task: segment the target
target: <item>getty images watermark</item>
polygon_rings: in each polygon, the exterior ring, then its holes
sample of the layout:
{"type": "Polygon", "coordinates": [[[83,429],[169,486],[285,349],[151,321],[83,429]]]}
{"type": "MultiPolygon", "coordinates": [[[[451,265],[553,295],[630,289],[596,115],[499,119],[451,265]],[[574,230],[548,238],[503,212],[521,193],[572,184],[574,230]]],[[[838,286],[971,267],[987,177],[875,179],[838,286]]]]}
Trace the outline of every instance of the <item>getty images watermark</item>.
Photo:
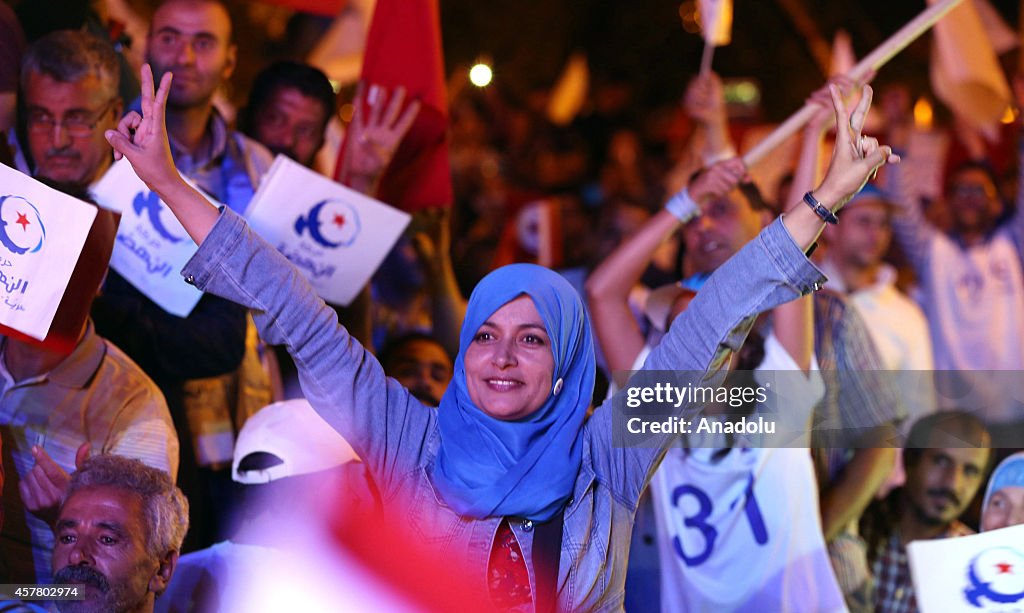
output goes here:
{"type": "Polygon", "coordinates": [[[738,371],[713,373],[678,371],[639,371],[615,377],[622,387],[609,407],[613,412],[613,444],[618,447],[659,447],[670,444],[698,447],[728,447],[732,446],[849,448],[905,446],[904,436],[918,417],[937,411],[956,409],[971,412],[991,427],[994,447],[1019,447],[1024,437],[1024,373],[1012,371],[813,371],[806,373],[799,371],[738,371]]]}
{"type": "MultiPolygon", "coordinates": [[[[625,388],[625,406],[629,409],[638,409],[646,405],[654,405],[676,409],[692,405],[715,405],[737,410],[751,404],[764,405],[769,401],[769,388],[765,386],[756,387],[695,385],[688,381],[682,388],[669,383],[657,382],[653,387],[631,386],[625,388]]],[[[762,414],[749,419],[743,414],[737,419],[722,419],[705,416],[693,419],[672,416],[651,418],[633,415],[627,418],[626,429],[631,434],[738,434],[755,435],[776,433],[776,420],[766,420],[762,414]]]]}

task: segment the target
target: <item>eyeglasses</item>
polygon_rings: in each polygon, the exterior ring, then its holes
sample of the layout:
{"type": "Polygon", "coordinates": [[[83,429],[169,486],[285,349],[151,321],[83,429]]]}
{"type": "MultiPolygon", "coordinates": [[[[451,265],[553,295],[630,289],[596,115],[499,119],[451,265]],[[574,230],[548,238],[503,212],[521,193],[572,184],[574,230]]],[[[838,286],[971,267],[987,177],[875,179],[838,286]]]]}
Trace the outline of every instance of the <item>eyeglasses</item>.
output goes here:
{"type": "Polygon", "coordinates": [[[71,137],[86,137],[91,135],[104,116],[110,111],[117,99],[115,98],[108,101],[100,111],[94,114],[81,111],[73,111],[67,114],[62,120],[58,121],[49,113],[39,110],[30,110],[27,117],[28,131],[35,134],[45,134],[53,132],[55,125],[60,125],[71,137]]]}

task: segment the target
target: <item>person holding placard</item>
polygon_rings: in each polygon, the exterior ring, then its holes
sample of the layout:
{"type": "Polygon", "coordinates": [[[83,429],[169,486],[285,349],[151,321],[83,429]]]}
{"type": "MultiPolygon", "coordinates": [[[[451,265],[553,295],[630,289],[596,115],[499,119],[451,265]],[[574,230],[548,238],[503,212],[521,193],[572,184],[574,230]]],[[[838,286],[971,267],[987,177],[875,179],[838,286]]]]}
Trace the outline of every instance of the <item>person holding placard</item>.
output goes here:
{"type": "MultiPolygon", "coordinates": [[[[164,109],[172,78],[165,74],[156,93],[148,66],[143,72],[143,114],[131,113],[107,137],[118,153],[127,157],[141,178],[163,197],[201,248],[182,274],[204,290],[219,292],[255,310],[257,322],[269,340],[286,343],[302,369],[304,387],[312,407],[347,439],[372,472],[384,499],[415,503],[402,519],[439,538],[437,554],[467,552],[480,570],[470,590],[488,590],[493,601],[508,607],[573,610],[621,607],[625,561],[637,499],[674,437],[657,435],[653,447],[615,447],[612,443],[614,408],[607,402],[586,419],[595,373],[593,342],[585,309],[576,291],[558,274],[535,265],[512,265],[492,273],[478,285],[469,302],[453,379],[437,412],[428,411],[395,381],[387,379],[377,361],[351,338],[298,272],[271,246],[260,240],[229,210],[218,211],[174,172],[164,124],[164,109]]],[[[899,160],[885,147],[859,133],[871,99],[868,91],[851,114],[836,90],[833,97],[841,131],[826,178],[813,193],[820,207],[796,206],[717,270],[649,359],[644,368],[703,372],[702,380],[715,380],[725,359],[742,343],[756,313],[817,289],[824,279],[804,255],[824,226],[880,165],[899,160]]],[[[701,408],[699,403],[678,407],[687,416],[701,408]]]]}
{"type": "Polygon", "coordinates": [[[175,478],[179,461],[179,442],[164,398],[152,380],[114,344],[98,335],[88,315],[90,304],[98,289],[113,240],[114,227],[98,228],[98,220],[82,251],[81,261],[104,263],[99,271],[75,272],[61,305],[63,310],[82,313],[70,347],[57,346],[20,336],[0,336],[0,429],[4,430],[3,464],[11,468],[7,492],[2,501],[7,519],[0,536],[0,582],[44,582],[48,579],[53,535],[50,528],[70,475],[89,452],[114,453],[136,459],[175,478]]]}
{"type": "Polygon", "coordinates": [[[891,492],[884,500],[871,505],[861,519],[861,532],[868,545],[868,558],[874,582],[873,604],[876,611],[887,613],[916,611],[916,599],[905,547],[914,540],[948,538],[974,534],[959,519],[983,483],[991,456],[991,436],[985,426],[971,414],[958,411],[931,413],[918,420],[911,428],[903,454],[907,480],[904,486],[891,492]]]}

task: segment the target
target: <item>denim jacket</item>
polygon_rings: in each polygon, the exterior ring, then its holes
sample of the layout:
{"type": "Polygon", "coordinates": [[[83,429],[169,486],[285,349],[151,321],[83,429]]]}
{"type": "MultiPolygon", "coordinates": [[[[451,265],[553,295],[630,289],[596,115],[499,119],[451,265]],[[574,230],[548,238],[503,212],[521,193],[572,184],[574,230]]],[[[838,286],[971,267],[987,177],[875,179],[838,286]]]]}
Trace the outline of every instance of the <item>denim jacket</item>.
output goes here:
{"type": "MultiPolygon", "coordinates": [[[[486,587],[488,558],[501,517],[475,519],[458,516],[439,496],[428,477],[441,440],[435,412],[426,408],[395,380],[387,378],[377,360],[339,325],[334,311],[323,303],[300,274],[274,248],[257,237],[236,214],[226,209],[182,275],[199,288],[240,303],[252,310],[261,335],[271,344],[285,344],[299,368],[302,386],[313,407],[351,443],[377,482],[385,506],[403,500],[407,521],[437,552],[438,561],[461,557],[469,562],[470,579],[486,587]]],[[[673,437],[665,434],[659,444],[642,448],[613,446],[612,437],[613,411],[610,400],[597,409],[583,427],[584,449],[581,468],[565,513],[557,590],[560,611],[613,611],[622,609],[629,542],[638,500],[673,437]]],[[[648,359],[645,369],[712,372],[729,352],[739,348],[757,314],[820,287],[825,277],[810,263],[778,220],[718,270],[648,359]]],[[[525,559],[531,561],[533,528],[531,522],[509,518],[525,559]]],[[[702,407],[683,404],[678,413],[691,415],[702,407]]],[[[530,567],[531,585],[537,585],[530,567]]]]}

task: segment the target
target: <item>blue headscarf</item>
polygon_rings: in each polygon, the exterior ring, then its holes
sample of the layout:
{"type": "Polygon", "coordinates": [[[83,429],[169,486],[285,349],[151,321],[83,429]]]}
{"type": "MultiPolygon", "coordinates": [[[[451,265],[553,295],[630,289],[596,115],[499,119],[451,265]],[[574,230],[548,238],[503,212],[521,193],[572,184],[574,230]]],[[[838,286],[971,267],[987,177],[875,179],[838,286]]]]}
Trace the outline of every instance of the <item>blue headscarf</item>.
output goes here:
{"type": "Polygon", "coordinates": [[[530,264],[515,264],[493,271],[478,284],[471,295],[461,332],[459,353],[455,361],[453,379],[441,400],[438,413],[441,442],[432,474],[433,483],[447,504],[462,515],[473,517],[513,516],[545,521],[554,516],[569,499],[582,462],[581,428],[592,396],[595,376],[594,344],[583,302],[568,281],[550,269],[530,264]],[[532,414],[516,421],[504,421],[489,416],[474,404],[468,394],[463,356],[481,325],[503,305],[524,294],[531,298],[545,326],[554,360],[553,389],[542,406],[532,414]]]}
{"type": "Polygon", "coordinates": [[[1024,486],[1024,452],[1019,452],[1005,458],[992,473],[983,499],[982,514],[985,512],[994,493],[1006,487],[1015,486],[1024,486]]]}

